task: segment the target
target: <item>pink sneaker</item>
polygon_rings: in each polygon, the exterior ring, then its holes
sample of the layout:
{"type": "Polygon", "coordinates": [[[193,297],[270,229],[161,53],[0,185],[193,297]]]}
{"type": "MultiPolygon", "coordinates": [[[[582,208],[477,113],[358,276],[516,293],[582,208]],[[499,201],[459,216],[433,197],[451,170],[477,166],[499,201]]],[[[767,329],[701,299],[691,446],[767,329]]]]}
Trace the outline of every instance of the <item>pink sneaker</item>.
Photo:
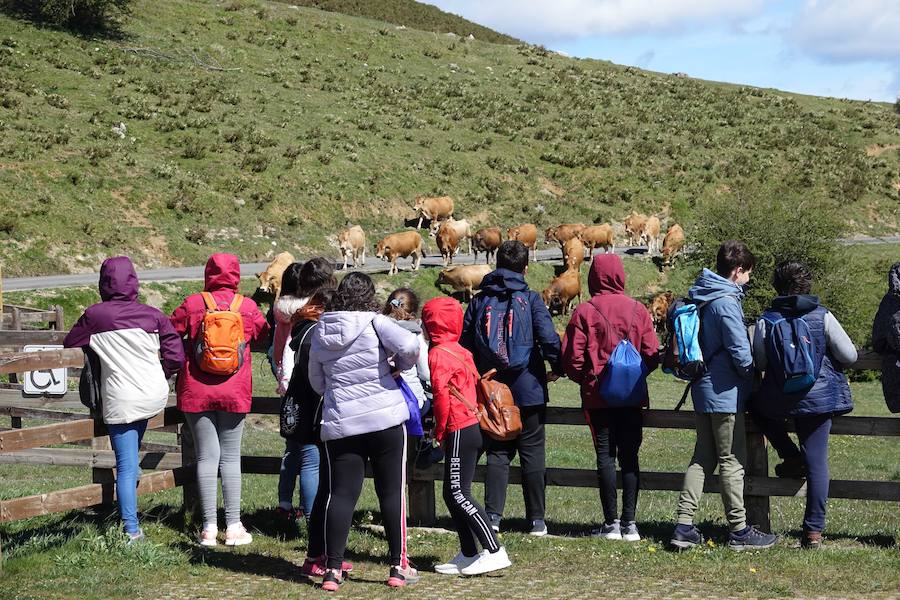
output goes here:
{"type": "MultiPolygon", "coordinates": [[[[307,556],[301,568],[301,575],[308,577],[317,577],[324,576],[326,572],[326,559],[325,554],[314,559],[307,556]]],[[[344,575],[353,571],[353,567],[352,563],[344,561],[342,563],[342,572],[344,575]]]]}
{"type": "Polygon", "coordinates": [[[218,531],[215,529],[211,529],[203,528],[199,536],[199,542],[201,546],[210,547],[215,547],[217,544],[217,537],[218,531]]]}
{"type": "Polygon", "coordinates": [[[237,546],[246,545],[252,543],[252,536],[240,522],[226,529],[225,542],[225,546],[237,546]]]}

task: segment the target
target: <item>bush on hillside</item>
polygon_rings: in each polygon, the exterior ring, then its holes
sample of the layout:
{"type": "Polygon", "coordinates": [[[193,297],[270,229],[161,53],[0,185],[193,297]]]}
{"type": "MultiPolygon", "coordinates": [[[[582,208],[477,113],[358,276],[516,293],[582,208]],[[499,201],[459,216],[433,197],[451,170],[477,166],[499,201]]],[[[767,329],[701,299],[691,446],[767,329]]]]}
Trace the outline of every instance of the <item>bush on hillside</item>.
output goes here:
{"type": "Polygon", "coordinates": [[[82,31],[110,30],[114,25],[114,18],[128,13],[133,0],[0,0],[0,7],[5,11],[27,16],[36,20],[57,27],[82,31]]]}

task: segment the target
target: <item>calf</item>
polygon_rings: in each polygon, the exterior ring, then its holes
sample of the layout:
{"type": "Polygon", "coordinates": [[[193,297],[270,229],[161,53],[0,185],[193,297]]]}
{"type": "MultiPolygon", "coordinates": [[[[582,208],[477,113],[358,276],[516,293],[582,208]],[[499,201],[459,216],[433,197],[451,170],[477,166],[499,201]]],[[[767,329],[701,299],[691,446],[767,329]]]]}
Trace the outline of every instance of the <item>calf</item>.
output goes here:
{"type": "Polygon", "coordinates": [[[422,257],[425,255],[424,248],[424,243],[420,234],[415,231],[406,231],[389,235],[379,241],[375,248],[376,257],[390,262],[391,264],[388,274],[392,275],[398,272],[396,262],[398,258],[412,257],[413,263],[413,270],[418,271],[422,257]]]}
{"type": "Polygon", "coordinates": [[[579,236],[584,245],[591,251],[599,247],[603,247],[607,253],[614,251],[614,233],[611,225],[605,223],[600,225],[589,226],[582,230],[579,236]]]}
{"type": "Polygon", "coordinates": [[[642,235],[642,241],[647,244],[648,254],[652,254],[659,251],[659,238],[661,226],[660,218],[651,215],[647,220],[642,235]]]}
{"type": "Polygon", "coordinates": [[[436,238],[437,246],[444,261],[444,267],[452,263],[453,255],[458,252],[460,237],[455,229],[448,222],[444,222],[437,231],[436,238]]]}
{"type": "Polygon", "coordinates": [[[473,236],[470,224],[466,219],[456,220],[451,216],[446,221],[440,222],[436,222],[432,225],[429,236],[436,239],[438,231],[445,225],[453,228],[456,232],[460,241],[465,240],[468,242],[468,253],[472,254],[472,238],[473,236]]]}
{"type": "Polygon", "coordinates": [[[624,221],[625,232],[627,234],[630,245],[635,246],[639,244],[648,218],[646,215],[632,211],[632,213],[624,221]]]}
{"type": "Polygon", "coordinates": [[[580,302],[581,298],[581,279],[579,271],[575,270],[567,270],[557,277],[553,279],[548,287],[542,291],[542,296],[543,300],[548,309],[552,313],[556,311],[563,315],[568,315],[569,307],[573,299],[577,300],[576,304],[580,302]]]}
{"type": "Polygon", "coordinates": [[[491,262],[498,248],[502,242],[502,234],[500,229],[496,227],[479,229],[474,235],[473,240],[474,257],[473,262],[477,262],[477,256],[478,252],[485,252],[486,264],[491,262]]]}
{"type": "Polygon", "coordinates": [[[282,278],[283,273],[289,265],[295,261],[293,255],[288,252],[281,252],[275,256],[272,262],[268,265],[264,271],[256,274],[259,281],[257,292],[267,294],[277,298],[280,293],[282,278]]]}
{"type": "Polygon", "coordinates": [[[348,267],[348,260],[352,258],[353,266],[357,268],[363,265],[365,261],[365,248],[366,240],[364,231],[360,226],[356,225],[342,231],[338,236],[338,242],[340,250],[344,260],[343,268],[345,271],[348,267]]]}
{"type": "Polygon", "coordinates": [[[414,207],[418,218],[418,223],[417,228],[421,228],[423,220],[426,218],[433,221],[447,219],[452,216],[454,209],[454,202],[452,198],[448,196],[434,197],[417,196],[414,207]]]}
{"type": "Polygon", "coordinates": [[[466,291],[466,300],[470,300],[475,291],[480,285],[484,277],[493,270],[489,264],[482,265],[459,265],[446,268],[441,271],[436,282],[436,286],[445,285],[450,285],[456,291],[466,291]]]}
{"type": "Polygon", "coordinates": [[[663,339],[666,329],[668,310],[675,298],[673,291],[667,291],[655,295],[649,302],[648,309],[654,324],[657,333],[661,340],[663,339]]]}
{"type": "Polygon", "coordinates": [[[581,265],[585,258],[585,247],[581,240],[577,237],[572,237],[563,244],[563,261],[567,270],[574,270],[579,271],[581,265]]]}
{"type": "Polygon", "coordinates": [[[669,227],[664,239],[662,247],[662,257],[664,266],[672,263],[677,254],[682,251],[685,241],[685,236],[683,228],[676,223],[669,227]]]}
{"type": "Polygon", "coordinates": [[[586,226],[580,223],[570,223],[568,224],[562,224],[555,227],[550,227],[545,230],[545,243],[549,244],[554,241],[559,244],[561,248],[569,240],[577,236],[586,226]]]}
{"type": "Polygon", "coordinates": [[[536,226],[532,224],[524,224],[519,226],[508,229],[507,236],[509,240],[517,240],[523,243],[526,247],[532,249],[533,260],[536,260],[537,230],[536,226]]]}

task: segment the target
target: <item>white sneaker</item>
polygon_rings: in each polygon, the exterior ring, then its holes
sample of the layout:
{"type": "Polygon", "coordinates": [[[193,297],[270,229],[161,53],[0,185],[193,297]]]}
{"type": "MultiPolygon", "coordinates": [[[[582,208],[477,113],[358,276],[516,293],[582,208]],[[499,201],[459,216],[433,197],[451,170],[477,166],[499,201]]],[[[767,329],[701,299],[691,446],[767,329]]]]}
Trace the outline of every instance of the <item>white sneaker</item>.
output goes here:
{"type": "Polygon", "coordinates": [[[591,537],[613,540],[622,540],[623,538],[621,531],[620,522],[617,518],[612,524],[602,524],[600,528],[591,532],[591,537]]]}
{"type": "Polygon", "coordinates": [[[621,528],[621,536],[624,541],[633,542],[637,542],[641,540],[635,521],[631,521],[624,524],[621,528]]]}
{"type": "Polygon", "coordinates": [[[217,536],[218,532],[217,528],[210,528],[204,527],[201,531],[198,539],[200,546],[211,547],[215,547],[217,544],[217,536]]]}
{"type": "Polygon", "coordinates": [[[225,541],[225,546],[237,546],[252,544],[252,536],[241,523],[237,523],[228,527],[226,530],[225,541]]]}
{"type": "Polygon", "coordinates": [[[452,559],[447,563],[436,565],[434,568],[436,573],[448,575],[459,575],[461,570],[462,569],[468,567],[482,556],[483,552],[470,557],[465,556],[461,551],[452,559]]]}
{"type": "Polygon", "coordinates": [[[512,564],[504,547],[501,546],[497,552],[491,553],[483,551],[479,558],[470,565],[460,569],[460,573],[467,576],[478,575],[503,569],[508,567],[512,564]]]}

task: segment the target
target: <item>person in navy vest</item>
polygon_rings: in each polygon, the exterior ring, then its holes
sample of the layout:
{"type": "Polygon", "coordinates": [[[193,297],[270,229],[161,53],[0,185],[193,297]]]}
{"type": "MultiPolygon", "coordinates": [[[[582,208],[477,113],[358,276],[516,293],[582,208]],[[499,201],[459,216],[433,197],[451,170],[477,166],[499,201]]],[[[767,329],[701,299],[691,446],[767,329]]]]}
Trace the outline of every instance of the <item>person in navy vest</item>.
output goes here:
{"type": "Polygon", "coordinates": [[[757,322],[753,342],[753,353],[756,369],[765,372],[760,389],[751,401],[751,414],[784,462],[776,467],[776,475],[784,477],[807,477],[807,488],[801,547],[815,549],[821,548],[829,487],[828,440],[833,417],[850,412],[853,407],[849,385],[842,369],[857,360],[857,349],[832,313],[820,305],[818,297],[810,295],[813,277],[808,267],[800,262],[783,262],[776,266],[772,284],[778,294],[762,318],[757,322]],[[808,391],[790,394],[784,392],[783,375],[779,377],[778,353],[771,339],[773,317],[789,319],[803,318],[810,332],[814,382],[808,391]],[[786,433],[786,420],[792,417],[800,443],[799,449],[786,433]]]}

